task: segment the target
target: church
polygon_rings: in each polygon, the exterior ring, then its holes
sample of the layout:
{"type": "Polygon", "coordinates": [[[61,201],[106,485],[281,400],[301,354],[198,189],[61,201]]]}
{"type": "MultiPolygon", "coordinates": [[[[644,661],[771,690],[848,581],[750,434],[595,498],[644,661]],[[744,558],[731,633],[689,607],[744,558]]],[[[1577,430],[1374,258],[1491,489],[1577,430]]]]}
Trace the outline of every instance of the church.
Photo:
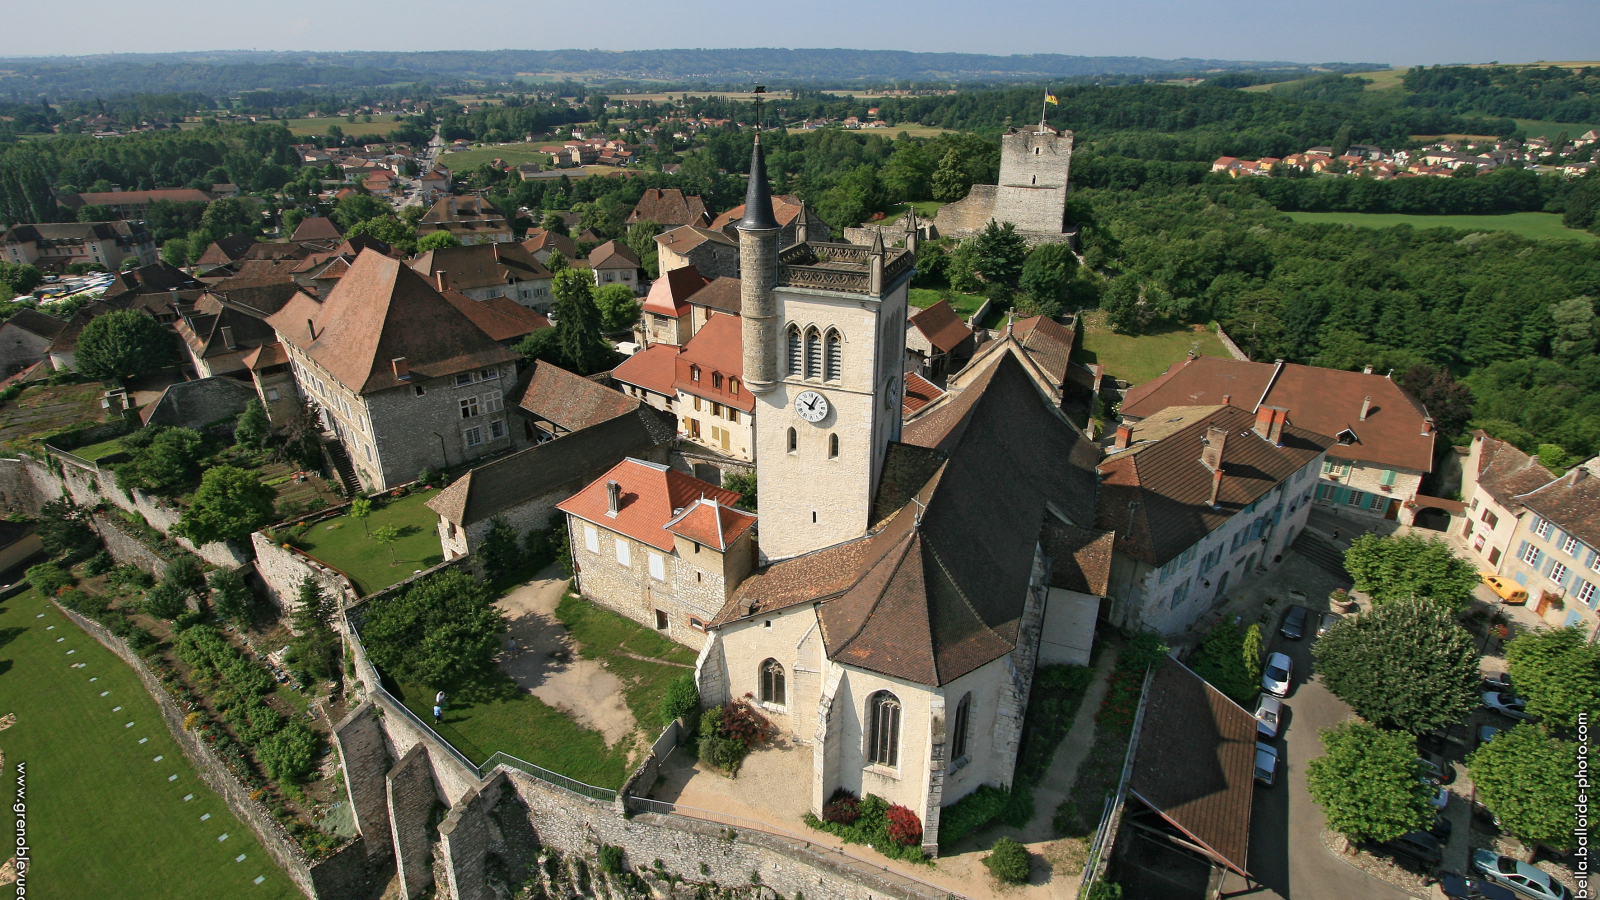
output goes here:
{"type": "Polygon", "coordinates": [[[807,241],[781,247],[759,136],[753,151],[743,220],[738,222],[744,386],[754,398],[760,489],[758,518],[733,508],[738,495],[651,463],[618,468],[585,490],[591,502],[566,504],[579,589],[589,600],[627,614],[700,651],[695,671],[703,703],[711,706],[749,695],[776,727],[812,751],[811,809],[818,813],[837,789],[876,795],[914,810],[923,822],[924,850],[936,855],[940,811],[983,784],[1010,786],[1036,664],[1054,661],[1051,648],[1088,645],[1108,570],[1095,520],[1097,449],[1047,396],[1014,341],[972,363],[961,384],[903,421],[901,398],[913,250],[807,241]]]}

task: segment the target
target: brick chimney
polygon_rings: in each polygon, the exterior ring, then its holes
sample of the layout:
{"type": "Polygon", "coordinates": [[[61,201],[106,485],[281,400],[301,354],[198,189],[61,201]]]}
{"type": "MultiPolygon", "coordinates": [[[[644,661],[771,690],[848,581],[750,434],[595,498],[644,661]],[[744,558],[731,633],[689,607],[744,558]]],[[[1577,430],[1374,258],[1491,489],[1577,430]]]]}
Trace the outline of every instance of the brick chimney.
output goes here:
{"type": "Polygon", "coordinates": [[[406,357],[402,356],[391,359],[391,361],[395,377],[399,380],[406,380],[410,378],[409,365],[406,357]]]}
{"type": "Polygon", "coordinates": [[[1212,472],[1212,485],[1208,505],[1214,510],[1218,508],[1218,499],[1223,478],[1223,471],[1219,468],[1212,472]]]}
{"type": "Polygon", "coordinates": [[[1231,394],[1224,394],[1222,397],[1222,405],[1231,405],[1231,394]]]}
{"type": "Polygon", "coordinates": [[[436,280],[437,290],[441,293],[450,289],[450,278],[448,272],[441,270],[436,272],[436,280]]]}
{"type": "Polygon", "coordinates": [[[1220,473],[1224,447],[1228,434],[1227,429],[1212,426],[1208,428],[1204,443],[1201,459],[1202,464],[1214,472],[1220,473]]]}
{"type": "Polygon", "coordinates": [[[1434,420],[1430,417],[1424,417],[1421,434],[1424,435],[1429,435],[1434,432],[1435,424],[1434,420]]]}
{"type": "Polygon", "coordinates": [[[491,244],[492,250],[496,264],[501,263],[500,246],[499,242],[492,242],[491,244]]]}
{"type": "Polygon", "coordinates": [[[608,515],[614,517],[620,512],[620,484],[614,480],[608,480],[606,484],[608,503],[608,515]]]}
{"type": "Polygon", "coordinates": [[[1373,366],[1369,364],[1365,366],[1363,370],[1363,374],[1368,375],[1373,374],[1373,366]]]}
{"type": "Polygon", "coordinates": [[[1131,426],[1124,422],[1119,422],[1116,429],[1113,449],[1118,450],[1125,450],[1129,446],[1131,439],[1131,426]]]}
{"type": "Polygon", "coordinates": [[[1363,402],[1360,414],[1360,420],[1364,421],[1368,417],[1372,398],[1369,396],[1365,396],[1363,402]]]}
{"type": "Polygon", "coordinates": [[[1281,437],[1283,428],[1287,420],[1288,410],[1284,408],[1263,405],[1257,408],[1256,419],[1252,429],[1258,434],[1275,445],[1281,445],[1281,437]]]}

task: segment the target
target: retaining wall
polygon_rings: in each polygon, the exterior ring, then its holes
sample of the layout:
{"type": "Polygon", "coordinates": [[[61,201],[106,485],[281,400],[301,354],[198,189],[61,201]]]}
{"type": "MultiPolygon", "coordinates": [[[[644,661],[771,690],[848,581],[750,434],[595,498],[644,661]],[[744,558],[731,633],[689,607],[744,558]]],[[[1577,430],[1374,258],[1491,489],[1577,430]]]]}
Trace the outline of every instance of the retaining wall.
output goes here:
{"type": "Polygon", "coordinates": [[[342,607],[358,600],[358,592],[351,581],[339,570],[303,552],[288,546],[275,543],[260,530],[251,535],[255,568],[281,612],[287,617],[291,615],[298,601],[300,585],[308,575],[318,582],[326,596],[340,598],[342,607]]]}
{"type": "Polygon", "coordinates": [[[159,579],[163,578],[169,561],[137,537],[123,530],[116,517],[97,513],[92,516],[96,529],[112,558],[119,564],[131,564],[159,579]]]}
{"type": "Polygon", "coordinates": [[[1249,358],[1226,333],[1219,324],[1216,329],[1216,335],[1224,347],[1234,359],[1248,361],[1249,358]]]}

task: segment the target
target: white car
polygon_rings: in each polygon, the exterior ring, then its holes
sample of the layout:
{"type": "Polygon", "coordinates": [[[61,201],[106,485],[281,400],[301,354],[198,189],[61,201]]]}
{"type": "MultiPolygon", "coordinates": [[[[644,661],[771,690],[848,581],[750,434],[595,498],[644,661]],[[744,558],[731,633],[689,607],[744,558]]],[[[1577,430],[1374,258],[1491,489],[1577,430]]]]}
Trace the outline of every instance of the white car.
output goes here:
{"type": "Polygon", "coordinates": [[[1428,786],[1433,793],[1430,797],[1430,804],[1439,810],[1444,810],[1448,805],[1450,794],[1449,789],[1438,785],[1424,776],[1418,779],[1424,784],[1428,786]]]}
{"type": "Polygon", "coordinates": [[[1257,741],[1255,745],[1256,749],[1255,756],[1254,776],[1257,781],[1267,786],[1271,786],[1274,782],[1278,759],[1278,753],[1275,747],[1265,742],[1257,741]]]}
{"type": "Polygon", "coordinates": [[[1285,696],[1290,688],[1292,669],[1292,660],[1284,653],[1272,653],[1269,657],[1261,679],[1261,686],[1264,691],[1281,698],[1285,696]]]}
{"type": "Polygon", "coordinates": [[[1482,693],[1482,702],[1485,707],[1502,715],[1517,721],[1530,721],[1535,718],[1524,710],[1526,701],[1508,692],[1491,692],[1482,693]]]}
{"type": "Polygon", "coordinates": [[[1281,700],[1269,694],[1263,693],[1258,698],[1258,702],[1254,714],[1257,721],[1258,734],[1270,740],[1276,737],[1279,729],[1281,720],[1282,704],[1281,700]]]}
{"type": "Polygon", "coordinates": [[[1487,849],[1478,849],[1472,854],[1471,865],[1487,879],[1529,900],[1572,900],[1572,892],[1555,880],[1547,873],[1532,865],[1513,858],[1498,855],[1487,849]]]}

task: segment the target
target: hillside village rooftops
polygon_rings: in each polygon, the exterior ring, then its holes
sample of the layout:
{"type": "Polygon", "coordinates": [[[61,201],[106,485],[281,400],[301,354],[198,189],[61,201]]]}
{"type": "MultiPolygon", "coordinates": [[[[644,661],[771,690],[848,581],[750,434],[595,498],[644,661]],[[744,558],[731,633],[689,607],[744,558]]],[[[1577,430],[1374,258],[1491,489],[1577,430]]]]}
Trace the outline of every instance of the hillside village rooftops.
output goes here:
{"type": "Polygon", "coordinates": [[[122,206],[146,204],[156,201],[210,203],[215,197],[207,191],[191,188],[161,188],[161,189],[103,192],[87,192],[63,197],[63,204],[73,208],[85,206],[122,206]]]}
{"type": "Polygon", "coordinates": [[[1473,432],[1474,437],[1482,441],[1479,457],[1478,485],[1506,509],[1514,514],[1520,513],[1524,506],[1517,495],[1529,493],[1553,481],[1555,477],[1535,459],[1509,443],[1490,436],[1480,429],[1473,432]]]}
{"type": "Polygon", "coordinates": [[[637,409],[642,401],[545,361],[535,361],[530,379],[518,402],[518,408],[568,431],[576,431],[637,409]]]}
{"type": "Polygon", "coordinates": [[[1558,528],[1592,548],[1600,547],[1600,475],[1595,470],[1600,468],[1600,458],[1590,460],[1549,483],[1516,498],[1528,509],[1553,523],[1558,528]]]}
{"type": "MultiPolygon", "coordinates": [[[[700,480],[661,464],[630,458],[623,461],[557,507],[562,511],[669,553],[674,550],[673,532],[668,527],[700,499],[713,500],[725,507],[732,507],[743,495],[700,480]],[[610,508],[608,482],[618,484],[618,509],[613,513],[610,508]]],[[[747,520],[740,531],[754,523],[755,515],[729,509],[731,521],[747,520]]]]}
{"type": "Polygon", "coordinates": [[[972,336],[972,331],[960,318],[948,301],[941,299],[932,305],[910,316],[908,321],[939,351],[948,353],[963,341],[972,336]]]}
{"type": "MultiPolygon", "coordinates": [[[[802,199],[795,195],[773,195],[771,199],[774,218],[780,227],[790,225],[804,210],[802,199]]],[[[739,222],[744,217],[745,205],[741,204],[715,217],[709,228],[719,232],[739,222]]]]}
{"type": "Polygon", "coordinates": [[[709,242],[737,249],[737,241],[720,231],[693,225],[685,225],[670,230],[656,236],[655,241],[660,247],[679,254],[686,254],[702,244],[709,242]]]}
{"type": "Polygon", "coordinates": [[[343,232],[330,218],[322,216],[314,216],[305,219],[300,222],[291,236],[289,241],[294,242],[323,240],[340,241],[343,237],[343,232]]]}
{"type": "Polygon", "coordinates": [[[438,286],[438,276],[443,273],[442,289],[467,290],[504,285],[519,281],[527,281],[552,278],[551,273],[523,246],[513,243],[491,243],[435,249],[421,253],[408,264],[438,286]]]}
{"type": "Polygon", "coordinates": [[[501,297],[488,301],[476,301],[454,290],[446,290],[440,294],[496,342],[504,342],[523,337],[538,329],[552,327],[548,319],[538,313],[520,306],[508,298],[501,297]],[[505,301],[496,305],[493,300],[505,301]]]}
{"type": "Polygon", "coordinates": [[[520,245],[531,253],[550,251],[560,252],[564,257],[570,260],[577,256],[577,250],[576,243],[569,237],[553,231],[548,231],[538,228],[528,229],[527,238],[520,245]]]}
{"type": "Polygon", "coordinates": [[[944,391],[915,372],[908,372],[905,376],[905,386],[902,401],[902,414],[906,417],[913,415],[934,400],[943,395],[944,391]]]}
{"type": "Polygon", "coordinates": [[[670,397],[675,394],[675,361],[680,348],[665,344],[654,344],[627,358],[612,371],[612,377],[618,381],[670,397]]]}
{"type": "Polygon", "coordinates": [[[588,256],[589,264],[596,269],[637,269],[640,265],[639,257],[628,247],[612,239],[596,247],[588,256]]]}
{"type": "Polygon", "coordinates": [[[691,265],[665,273],[654,282],[642,306],[642,312],[676,318],[688,314],[690,310],[689,298],[708,284],[707,280],[691,265]]]}
{"type": "Polygon", "coordinates": [[[0,233],[0,243],[71,243],[100,240],[113,240],[123,243],[151,242],[152,238],[141,224],[118,221],[108,222],[79,222],[18,224],[0,233]]]}
{"type": "Polygon", "coordinates": [[[19,329],[42,338],[53,340],[67,325],[67,321],[27,308],[18,310],[1,324],[19,329]]]}
{"type": "Polygon", "coordinates": [[[699,498],[680,514],[667,523],[666,528],[677,535],[720,552],[724,552],[755,524],[756,518],[754,514],[728,506],[714,498],[699,498]]]}
{"type": "Polygon", "coordinates": [[[415,272],[401,262],[372,251],[364,251],[323,301],[298,293],[281,310],[268,319],[281,338],[302,350],[350,389],[366,394],[423,380],[515,361],[519,355],[499,345],[415,272]],[[403,359],[403,369],[394,363],[403,359]]]}
{"type": "Polygon", "coordinates": [[[685,196],[680,189],[670,188],[660,189],[650,188],[645,191],[627,219],[627,224],[631,225],[641,221],[652,221],[660,225],[670,227],[689,225],[709,225],[711,218],[703,201],[699,196],[685,196]]]}
{"type": "Polygon", "coordinates": [[[742,287],[740,279],[729,277],[718,277],[690,297],[690,305],[739,317],[741,311],[742,297],[741,293],[742,287]]]}

